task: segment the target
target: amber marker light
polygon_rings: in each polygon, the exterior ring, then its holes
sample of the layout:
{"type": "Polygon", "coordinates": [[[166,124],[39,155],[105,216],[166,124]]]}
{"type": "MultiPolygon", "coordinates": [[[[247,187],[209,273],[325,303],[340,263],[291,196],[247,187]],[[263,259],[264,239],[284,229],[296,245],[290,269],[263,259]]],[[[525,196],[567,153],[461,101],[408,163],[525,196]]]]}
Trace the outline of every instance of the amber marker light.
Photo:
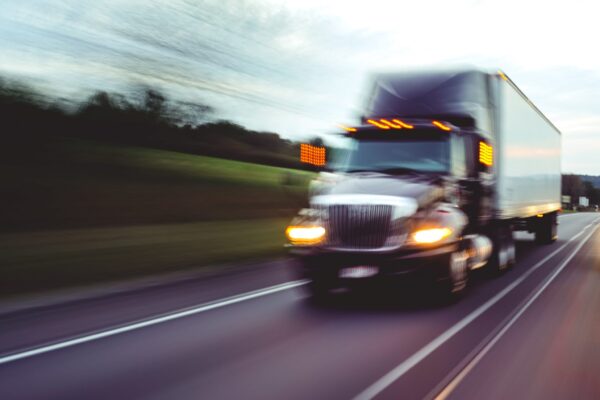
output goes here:
{"type": "Polygon", "coordinates": [[[506,81],[508,81],[508,77],[501,71],[498,71],[498,76],[502,79],[506,81]]]}
{"type": "Polygon", "coordinates": [[[431,122],[433,123],[432,124],[442,130],[447,131],[451,131],[451,128],[448,126],[440,122],[440,121],[435,120],[431,122]]]}
{"type": "Polygon", "coordinates": [[[390,126],[383,124],[377,121],[372,119],[368,119],[367,122],[372,125],[381,129],[390,129],[390,126]]]}
{"type": "Polygon", "coordinates": [[[397,124],[403,127],[404,128],[409,129],[413,129],[414,127],[415,126],[406,123],[401,120],[397,119],[393,119],[392,121],[397,124]]]}
{"type": "Polygon", "coordinates": [[[316,244],[320,242],[324,239],[326,231],[324,227],[320,226],[292,226],[287,226],[285,233],[287,238],[292,244],[301,245],[307,245],[316,244]]]}
{"type": "Polygon", "coordinates": [[[326,163],[326,151],[325,147],[315,146],[308,144],[301,144],[300,149],[300,161],[303,163],[309,164],[317,166],[324,166],[326,163]]]}
{"type": "Polygon", "coordinates": [[[493,148],[492,146],[485,143],[485,142],[481,141],[479,144],[479,159],[480,163],[486,166],[491,167],[493,164],[493,148]]]}
{"type": "Polygon", "coordinates": [[[347,126],[341,124],[337,125],[342,129],[348,132],[356,132],[357,130],[356,128],[347,126]]]}
{"type": "Polygon", "coordinates": [[[398,124],[396,124],[386,119],[380,119],[380,122],[387,125],[392,128],[397,129],[402,129],[402,125],[398,124]]]}
{"type": "Polygon", "coordinates": [[[451,235],[452,231],[450,228],[445,227],[443,228],[436,228],[424,229],[416,231],[413,236],[415,242],[421,244],[429,244],[441,241],[442,239],[446,238],[451,235]]]}

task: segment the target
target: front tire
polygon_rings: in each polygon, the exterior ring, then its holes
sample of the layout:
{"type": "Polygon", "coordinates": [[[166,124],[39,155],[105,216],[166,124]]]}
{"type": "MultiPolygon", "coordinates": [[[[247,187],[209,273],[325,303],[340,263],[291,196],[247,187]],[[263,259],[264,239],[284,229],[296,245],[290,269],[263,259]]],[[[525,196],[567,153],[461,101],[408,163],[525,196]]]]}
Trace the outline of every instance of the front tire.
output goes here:
{"type": "Polygon", "coordinates": [[[441,282],[441,291],[444,296],[451,300],[456,300],[462,297],[467,287],[469,275],[468,264],[468,256],[466,250],[458,250],[451,253],[444,261],[447,271],[447,279],[441,282]]]}

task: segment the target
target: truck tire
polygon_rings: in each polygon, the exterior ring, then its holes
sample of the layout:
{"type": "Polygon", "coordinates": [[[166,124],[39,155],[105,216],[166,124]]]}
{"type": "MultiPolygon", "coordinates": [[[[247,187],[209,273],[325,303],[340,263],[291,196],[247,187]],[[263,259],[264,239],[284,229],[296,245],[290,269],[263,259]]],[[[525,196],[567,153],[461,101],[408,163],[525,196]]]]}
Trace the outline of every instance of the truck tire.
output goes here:
{"type": "Polygon", "coordinates": [[[556,241],[557,237],[557,215],[555,212],[546,214],[541,218],[540,217],[535,230],[535,239],[536,243],[541,244],[550,244],[556,241]]]}
{"type": "Polygon", "coordinates": [[[492,254],[488,263],[488,271],[493,275],[501,274],[513,266],[516,260],[516,252],[512,229],[509,224],[504,224],[497,226],[491,236],[493,244],[493,249],[492,254]]]}
{"type": "Polygon", "coordinates": [[[446,296],[449,300],[455,300],[461,298],[464,293],[467,286],[469,277],[468,264],[467,262],[468,256],[466,251],[461,249],[451,253],[444,260],[445,266],[447,269],[447,279],[442,280],[440,290],[441,288],[442,295],[446,296]]]}
{"type": "Polygon", "coordinates": [[[468,267],[467,262],[468,256],[466,250],[462,250],[451,253],[449,259],[449,272],[450,276],[451,288],[450,289],[451,293],[462,293],[465,289],[467,285],[469,276],[468,275],[468,267]]]}

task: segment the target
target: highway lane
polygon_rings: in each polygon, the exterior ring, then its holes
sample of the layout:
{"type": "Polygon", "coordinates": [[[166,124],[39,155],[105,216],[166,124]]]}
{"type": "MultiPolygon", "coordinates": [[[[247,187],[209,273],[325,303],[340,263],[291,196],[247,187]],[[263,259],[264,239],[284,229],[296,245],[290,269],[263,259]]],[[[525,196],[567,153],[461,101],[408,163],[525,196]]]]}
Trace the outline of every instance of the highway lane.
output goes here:
{"type": "Polygon", "coordinates": [[[600,229],[591,236],[589,244],[576,253],[571,262],[571,266],[566,266],[555,279],[547,283],[546,288],[524,313],[502,334],[497,336],[492,346],[471,362],[470,368],[463,370],[445,389],[439,399],[485,398],[490,399],[523,398],[564,399],[568,398],[587,399],[600,399],[600,381],[598,377],[600,370],[600,229]]]}
{"type": "MultiPolygon", "coordinates": [[[[497,398],[522,395],[551,397],[558,392],[528,391],[527,376],[539,385],[548,380],[558,381],[559,367],[536,368],[542,364],[516,362],[520,359],[547,360],[549,350],[540,344],[539,335],[544,336],[558,359],[567,359],[571,374],[585,374],[585,368],[597,367],[598,356],[592,361],[598,311],[598,271],[597,232],[584,243],[594,227],[583,228],[596,220],[598,214],[580,214],[560,217],[559,242],[550,246],[536,247],[527,234],[518,243],[519,263],[513,270],[494,280],[476,276],[469,294],[459,303],[444,306],[430,300],[429,293],[418,289],[389,303],[342,302],[323,309],[308,304],[301,289],[284,290],[213,309],[18,360],[0,364],[0,398],[341,398],[377,396],[383,398],[431,398],[445,389],[452,398],[487,398],[487,390],[497,398]],[[522,315],[484,355],[484,348],[514,315],[577,247],[581,246],[572,259],[522,315]],[[474,315],[483,303],[491,305],[450,336],[446,334],[474,315]],[[574,341],[578,357],[572,356],[562,339],[574,341]],[[513,378],[522,391],[502,391],[513,378]],[[573,328],[573,323],[589,327],[587,334],[573,328]],[[469,363],[483,353],[479,362],[470,370],[469,363]],[[381,383],[391,372],[394,379],[381,383]],[[399,376],[392,372],[405,368],[399,376]],[[556,255],[540,264],[551,253],[556,255]],[[497,298],[513,285],[512,290],[497,298]]],[[[131,322],[254,289],[291,280],[285,264],[277,263],[245,273],[202,281],[194,281],[117,296],[1,317],[0,345],[2,354],[14,354],[36,346],[121,326],[131,326],[131,322]]],[[[562,394],[581,389],[580,398],[593,398],[595,387],[573,388],[570,380],[561,379],[562,394]]]]}

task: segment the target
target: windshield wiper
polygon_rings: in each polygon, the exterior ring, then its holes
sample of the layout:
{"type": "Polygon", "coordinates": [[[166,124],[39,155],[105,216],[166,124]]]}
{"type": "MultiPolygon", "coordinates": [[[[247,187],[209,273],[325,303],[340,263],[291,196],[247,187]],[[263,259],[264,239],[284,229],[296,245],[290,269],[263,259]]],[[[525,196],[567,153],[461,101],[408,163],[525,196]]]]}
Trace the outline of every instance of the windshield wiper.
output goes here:
{"type": "Polygon", "coordinates": [[[406,167],[395,167],[391,168],[379,169],[376,171],[379,172],[390,174],[410,174],[419,175],[426,174],[426,172],[406,167]]]}
{"type": "Polygon", "coordinates": [[[357,173],[364,172],[373,173],[377,173],[381,172],[379,170],[367,169],[353,169],[351,170],[347,170],[342,172],[349,173],[357,173]]]}
{"type": "Polygon", "coordinates": [[[362,169],[354,169],[343,171],[346,173],[370,173],[377,174],[400,175],[405,175],[403,174],[412,175],[420,175],[418,176],[426,175],[430,175],[434,173],[432,172],[423,171],[405,167],[392,167],[388,168],[384,168],[362,169]]]}

